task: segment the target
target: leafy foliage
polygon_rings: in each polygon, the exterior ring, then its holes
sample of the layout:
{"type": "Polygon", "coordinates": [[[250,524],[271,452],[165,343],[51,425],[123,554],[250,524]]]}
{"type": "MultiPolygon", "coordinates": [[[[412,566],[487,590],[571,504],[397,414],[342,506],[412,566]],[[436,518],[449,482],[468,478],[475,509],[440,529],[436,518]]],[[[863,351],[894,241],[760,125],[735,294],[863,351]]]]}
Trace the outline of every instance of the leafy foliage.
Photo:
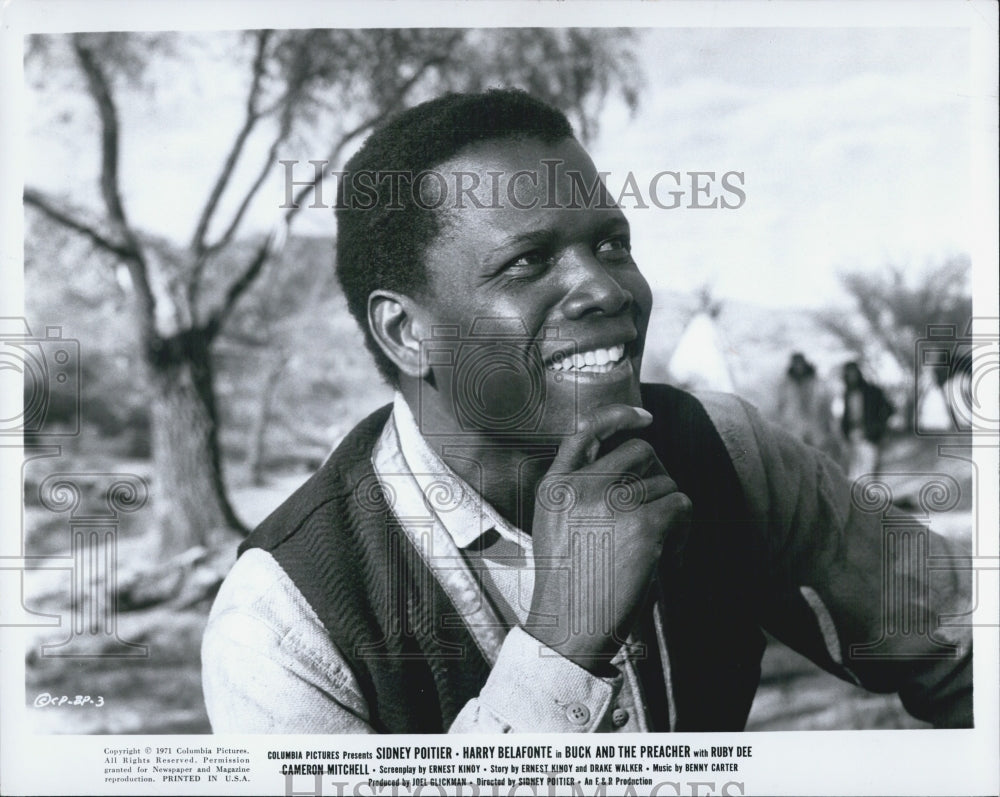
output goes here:
{"type": "Polygon", "coordinates": [[[862,359],[874,362],[881,353],[889,354],[905,374],[912,375],[914,370],[914,352],[917,341],[927,336],[929,325],[954,324],[961,335],[972,317],[972,299],[969,280],[971,263],[967,255],[958,254],[915,275],[913,270],[890,264],[883,272],[873,274],[859,271],[846,272],[841,275],[842,284],[856,305],[857,313],[849,317],[829,311],[821,316],[822,325],[839,337],[848,348],[857,352],[862,359]]]}

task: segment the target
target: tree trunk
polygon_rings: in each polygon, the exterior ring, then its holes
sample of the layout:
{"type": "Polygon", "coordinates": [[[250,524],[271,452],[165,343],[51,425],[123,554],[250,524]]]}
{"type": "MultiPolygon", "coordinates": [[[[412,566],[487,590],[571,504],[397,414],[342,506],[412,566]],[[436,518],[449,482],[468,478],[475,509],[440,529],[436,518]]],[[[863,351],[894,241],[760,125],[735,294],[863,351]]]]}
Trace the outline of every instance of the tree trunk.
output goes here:
{"type": "Polygon", "coordinates": [[[229,504],[223,478],[218,439],[218,425],[209,344],[205,335],[198,329],[184,332],[172,338],[158,341],[147,353],[152,393],[152,409],[154,481],[152,486],[161,541],[161,552],[168,556],[177,554],[193,546],[209,544],[213,531],[226,528],[246,531],[229,504]]]}
{"type": "Polygon", "coordinates": [[[281,375],[286,367],[287,359],[284,351],[280,350],[271,357],[268,364],[266,376],[260,394],[251,428],[247,462],[247,467],[252,485],[257,486],[264,485],[263,466],[265,437],[274,399],[281,375]]]}

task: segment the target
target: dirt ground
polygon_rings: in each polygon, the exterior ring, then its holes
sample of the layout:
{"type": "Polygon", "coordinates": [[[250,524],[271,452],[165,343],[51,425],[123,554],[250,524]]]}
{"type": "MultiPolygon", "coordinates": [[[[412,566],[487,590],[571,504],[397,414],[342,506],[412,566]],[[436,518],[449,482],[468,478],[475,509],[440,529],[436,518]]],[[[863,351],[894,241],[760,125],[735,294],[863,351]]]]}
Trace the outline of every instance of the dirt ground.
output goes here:
{"type": "MultiPolygon", "coordinates": [[[[25,575],[25,604],[30,610],[63,616],[63,627],[30,629],[26,661],[26,700],[30,707],[40,695],[104,697],[102,707],[31,708],[28,712],[35,730],[42,733],[151,733],[156,734],[211,733],[200,690],[200,641],[217,583],[234,561],[234,541],[215,550],[193,550],[171,562],[153,565],[154,540],[142,532],[122,535],[118,547],[120,600],[131,610],[118,612],[117,637],[124,641],[148,646],[148,655],[125,658],[106,658],[115,641],[105,637],[91,640],[87,658],[63,658],[40,654],[42,644],[57,644],[65,639],[70,575],[66,570],[33,571],[25,575]]],[[[925,727],[904,713],[896,696],[873,695],[828,675],[773,639],[764,658],[762,683],[750,716],[748,730],[773,730],[925,727]]],[[[901,489],[917,490],[931,472],[950,471],[967,489],[971,478],[958,460],[944,462],[925,441],[900,440],[886,458],[886,467],[894,472],[901,489]]],[[[300,473],[275,476],[265,488],[235,488],[232,500],[250,524],[259,521],[306,476],[300,473]]],[[[28,506],[25,518],[32,553],[67,553],[65,525],[45,518],[42,508],[28,506]],[[48,529],[42,540],[40,531],[30,535],[31,528],[48,529]]],[[[965,498],[962,506],[933,520],[933,525],[946,534],[964,534],[972,518],[965,498]]]]}

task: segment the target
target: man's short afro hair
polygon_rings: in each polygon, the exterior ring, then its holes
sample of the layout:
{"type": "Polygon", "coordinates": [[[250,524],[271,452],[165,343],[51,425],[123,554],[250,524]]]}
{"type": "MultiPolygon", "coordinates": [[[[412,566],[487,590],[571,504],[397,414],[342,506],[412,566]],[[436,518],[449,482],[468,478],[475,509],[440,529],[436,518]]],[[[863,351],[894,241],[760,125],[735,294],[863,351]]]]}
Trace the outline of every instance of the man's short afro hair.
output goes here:
{"type": "Polygon", "coordinates": [[[369,328],[367,318],[368,297],[375,289],[383,289],[416,296],[426,285],[424,251],[440,230],[437,212],[412,199],[413,178],[448,161],[470,145],[496,139],[536,138],[548,144],[574,137],[572,125],[561,111],[519,89],[492,89],[485,92],[465,94],[449,93],[402,112],[375,130],[347,163],[338,188],[337,210],[336,275],[347,300],[349,310],[360,325],[381,374],[393,385],[397,380],[397,368],[382,351],[369,328]],[[397,171],[411,177],[393,190],[394,179],[379,179],[379,175],[397,171]],[[363,193],[358,191],[357,175],[365,173],[363,193]]]}

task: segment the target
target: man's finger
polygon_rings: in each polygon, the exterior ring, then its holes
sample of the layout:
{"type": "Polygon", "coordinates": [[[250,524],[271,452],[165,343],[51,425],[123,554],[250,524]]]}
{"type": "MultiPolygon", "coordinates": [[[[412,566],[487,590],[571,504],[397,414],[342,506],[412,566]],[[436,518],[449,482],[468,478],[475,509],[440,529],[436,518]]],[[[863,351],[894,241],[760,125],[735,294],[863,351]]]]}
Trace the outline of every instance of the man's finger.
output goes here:
{"type": "Polygon", "coordinates": [[[677,491],[673,491],[661,498],[644,506],[644,511],[655,513],[659,518],[662,531],[661,543],[663,554],[676,562],[685,547],[691,528],[691,522],[693,515],[693,506],[689,497],[684,493],[677,491]]]}
{"type": "Polygon", "coordinates": [[[619,431],[642,428],[652,423],[652,416],[644,409],[623,404],[612,404],[597,408],[582,420],[578,431],[564,440],[549,472],[571,472],[593,462],[597,456],[602,442],[619,431]]]}
{"type": "MultiPolygon", "coordinates": [[[[641,479],[633,476],[609,482],[603,496],[605,508],[616,515],[626,515],[643,509],[678,491],[676,483],[667,474],[663,473],[641,479]]],[[[655,511],[652,516],[655,525],[659,522],[655,511]]]]}
{"type": "Polygon", "coordinates": [[[629,473],[642,478],[666,473],[653,448],[648,442],[638,438],[632,438],[621,443],[609,452],[602,455],[585,469],[589,473],[604,473],[610,475],[629,473]]]}
{"type": "Polygon", "coordinates": [[[647,477],[642,480],[645,492],[644,499],[644,503],[651,503],[656,501],[678,491],[678,486],[670,476],[665,473],[662,473],[647,477]]]}

